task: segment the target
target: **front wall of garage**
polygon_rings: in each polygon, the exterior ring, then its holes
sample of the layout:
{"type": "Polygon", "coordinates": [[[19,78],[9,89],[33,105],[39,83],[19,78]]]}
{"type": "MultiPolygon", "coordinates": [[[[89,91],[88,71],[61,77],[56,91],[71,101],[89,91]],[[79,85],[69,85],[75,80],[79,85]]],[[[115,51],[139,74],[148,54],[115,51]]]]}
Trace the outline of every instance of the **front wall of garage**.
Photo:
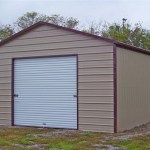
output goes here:
{"type": "Polygon", "coordinates": [[[15,39],[0,47],[0,126],[11,126],[11,94],[12,86],[11,88],[12,78],[12,58],[44,56],[71,55],[78,54],[78,124],[79,130],[103,131],[104,132],[113,132],[114,128],[113,87],[113,46],[107,42],[97,40],[91,37],[86,36],[67,31],[53,27],[45,26],[43,25],[15,39]]]}
{"type": "Polygon", "coordinates": [[[150,103],[150,68],[149,70],[150,62],[150,56],[148,55],[133,51],[127,49],[119,48],[118,46],[117,51],[117,122],[118,125],[117,130],[120,131],[130,129],[134,127],[150,121],[150,107],[149,109],[150,103]]]}

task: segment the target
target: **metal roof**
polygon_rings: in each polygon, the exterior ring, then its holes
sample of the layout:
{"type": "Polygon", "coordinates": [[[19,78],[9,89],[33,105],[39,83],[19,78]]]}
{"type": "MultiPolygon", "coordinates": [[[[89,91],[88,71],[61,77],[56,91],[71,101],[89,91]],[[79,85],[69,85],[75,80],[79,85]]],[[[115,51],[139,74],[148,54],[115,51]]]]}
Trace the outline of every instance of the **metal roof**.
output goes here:
{"type": "Polygon", "coordinates": [[[134,46],[129,45],[121,42],[116,41],[112,39],[107,38],[99,36],[84,32],[73,29],[68,28],[57,25],[51,23],[43,22],[39,21],[41,22],[36,23],[29,27],[9,37],[5,39],[0,42],[0,46],[4,45],[5,44],[10,41],[11,41],[20,36],[28,32],[29,32],[34,29],[40,26],[45,25],[58,28],[59,29],[60,29],[72,32],[83,35],[92,37],[96,39],[105,41],[110,43],[115,44],[119,47],[120,47],[134,51],[140,52],[146,54],[150,55],[150,51],[134,46]]]}

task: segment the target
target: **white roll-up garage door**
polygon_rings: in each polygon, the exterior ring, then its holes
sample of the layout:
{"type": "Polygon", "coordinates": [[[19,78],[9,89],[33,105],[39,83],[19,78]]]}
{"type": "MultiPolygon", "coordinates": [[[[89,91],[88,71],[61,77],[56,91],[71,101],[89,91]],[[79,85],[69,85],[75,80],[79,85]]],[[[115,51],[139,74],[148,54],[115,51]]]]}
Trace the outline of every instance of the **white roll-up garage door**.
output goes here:
{"type": "Polygon", "coordinates": [[[43,58],[21,59],[16,59],[14,62],[14,125],[33,126],[41,127],[64,128],[68,128],[77,129],[77,85],[76,60],[76,56],[67,56],[65,57],[51,57],[43,58]]]}

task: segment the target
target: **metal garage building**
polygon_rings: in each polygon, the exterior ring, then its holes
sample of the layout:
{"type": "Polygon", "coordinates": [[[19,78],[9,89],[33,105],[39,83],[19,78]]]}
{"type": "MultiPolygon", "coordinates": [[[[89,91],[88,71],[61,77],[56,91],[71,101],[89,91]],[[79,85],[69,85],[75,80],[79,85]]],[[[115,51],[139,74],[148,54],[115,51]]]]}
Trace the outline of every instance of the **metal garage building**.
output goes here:
{"type": "Polygon", "coordinates": [[[74,30],[43,22],[40,22],[20,32],[1,42],[0,43],[0,126],[12,126],[16,125],[21,126],[28,126],[76,129],[89,131],[112,132],[116,132],[132,128],[133,127],[150,121],[150,62],[150,52],[136,47],[131,46],[108,39],[74,30]]]}

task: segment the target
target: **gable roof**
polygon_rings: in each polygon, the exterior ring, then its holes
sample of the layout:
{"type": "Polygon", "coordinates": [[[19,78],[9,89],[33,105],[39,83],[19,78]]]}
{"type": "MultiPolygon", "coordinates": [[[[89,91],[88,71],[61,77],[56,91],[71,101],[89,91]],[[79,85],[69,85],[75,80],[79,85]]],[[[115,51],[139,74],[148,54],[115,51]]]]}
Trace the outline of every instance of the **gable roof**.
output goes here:
{"type": "Polygon", "coordinates": [[[5,39],[0,42],[0,46],[10,41],[10,40],[14,40],[13,39],[18,37],[24,34],[25,33],[29,32],[34,29],[43,25],[47,25],[48,26],[53,27],[64,30],[72,32],[83,35],[88,36],[101,40],[111,43],[112,43],[115,41],[111,39],[98,36],[88,33],[73,29],[68,28],[53,24],[45,22],[39,21],[41,22],[38,22],[25,29],[24,29],[17,33],[5,39]]]}
{"type": "Polygon", "coordinates": [[[96,39],[105,41],[110,43],[115,44],[119,47],[120,47],[131,50],[146,54],[150,55],[150,51],[134,46],[129,45],[121,42],[116,41],[112,39],[107,38],[99,36],[84,32],[77,30],[64,27],[50,23],[39,21],[41,22],[36,23],[29,27],[9,37],[5,39],[0,42],[0,46],[1,46],[12,40],[13,40],[18,37],[28,32],[29,32],[34,29],[43,25],[47,25],[48,26],[53,27],[64,30],[76,33],[82,35],[92,37],[96,39]]]}

